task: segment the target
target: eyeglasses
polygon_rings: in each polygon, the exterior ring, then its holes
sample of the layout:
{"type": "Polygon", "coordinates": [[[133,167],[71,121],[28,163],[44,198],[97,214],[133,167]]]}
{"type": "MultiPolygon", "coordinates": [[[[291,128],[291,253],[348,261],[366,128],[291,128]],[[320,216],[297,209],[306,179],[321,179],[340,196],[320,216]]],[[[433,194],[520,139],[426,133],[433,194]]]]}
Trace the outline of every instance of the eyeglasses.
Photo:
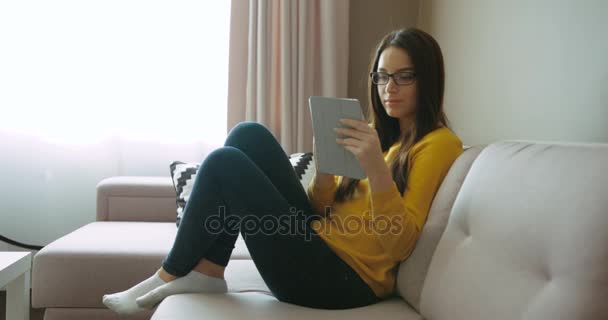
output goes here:
{"type": "Polygon", "coordinates": [[[370,75],[372,82],[377,85],[384,85],[388,83],[391,77],[393,78],[394,82],[398,85],[407,85],[411,84],[415,81],[416,77],[415,72],[411,71],[404,71],[398,72],[392,74],[384,72],[371,72],[370,75]]]}

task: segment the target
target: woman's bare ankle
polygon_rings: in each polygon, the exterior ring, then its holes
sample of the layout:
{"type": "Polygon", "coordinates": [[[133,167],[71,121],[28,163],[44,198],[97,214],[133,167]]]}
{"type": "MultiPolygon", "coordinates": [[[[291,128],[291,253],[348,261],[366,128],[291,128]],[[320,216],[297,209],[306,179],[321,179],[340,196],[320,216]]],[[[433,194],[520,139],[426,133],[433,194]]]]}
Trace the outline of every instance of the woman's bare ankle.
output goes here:
{"type": "Polygon", "coordinates": [[[170,274],[167,272],[161,267],[158,271],[158,274],[161,279],[166,282],[169,282],[174,280],[178,278],[178,277],[175,276],[170,274]]]}
{"type": "Polygon", "coordinates": [[[202,258],[194,269],[196,271],[211,277],[219,278],[220,279],[224,279],[224,275],[225,267],[212,262],[208,260],[203,258],[203,260],[202,258]]]}

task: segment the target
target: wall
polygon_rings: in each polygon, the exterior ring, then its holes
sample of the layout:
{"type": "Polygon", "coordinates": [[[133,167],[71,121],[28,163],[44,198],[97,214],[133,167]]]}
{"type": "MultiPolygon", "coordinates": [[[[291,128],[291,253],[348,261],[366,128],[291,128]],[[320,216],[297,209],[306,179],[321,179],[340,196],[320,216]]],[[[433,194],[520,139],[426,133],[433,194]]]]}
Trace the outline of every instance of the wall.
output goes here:
{"type": "Polygon", "coordinates": [[[424,0],[420,7],[419,26],[436,37],[443,50],[447,69],[445,107],[454,130],[466,144],[481,144],[503,139],[521,139],[559,141],[608,142],[608,14],[608,1],[577,0],[515,1],[485,0],[424,0]]]}
{"type": "Polygon", "coordinates": [[[420,0],[378,0],[374,1],[364,0],[351,0],[350,8],[349,67],[349,74],[348,93],[349,97],[358,99],[362,102],[362,106],[367,106],[368,94],[367,88],[370,60],[372,59],[377,43],[381,40],[384,35],[393,30],[408,27],[416,26],[420,4],[420,0]]]}

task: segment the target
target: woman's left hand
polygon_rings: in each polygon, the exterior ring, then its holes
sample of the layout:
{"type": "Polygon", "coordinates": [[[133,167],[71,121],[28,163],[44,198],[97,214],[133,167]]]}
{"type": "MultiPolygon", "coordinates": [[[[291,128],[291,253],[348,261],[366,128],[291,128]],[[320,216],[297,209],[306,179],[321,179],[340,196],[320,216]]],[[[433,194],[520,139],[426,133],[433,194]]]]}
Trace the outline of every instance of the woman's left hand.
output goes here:
{"type": "Polygon", "coordinates": [[[357,120],[347,119],[340,119],[341,123],[351,128],[336,128],[334,129],[339,136],[336,140],[337,143],[344,146],[347,150],[351,152],[359,162],[361,166],[368,176],[382,165],[382,166],[386,166],[382,152],[380,142],[376,130],[369,126],[366,122],[357,120]]]}

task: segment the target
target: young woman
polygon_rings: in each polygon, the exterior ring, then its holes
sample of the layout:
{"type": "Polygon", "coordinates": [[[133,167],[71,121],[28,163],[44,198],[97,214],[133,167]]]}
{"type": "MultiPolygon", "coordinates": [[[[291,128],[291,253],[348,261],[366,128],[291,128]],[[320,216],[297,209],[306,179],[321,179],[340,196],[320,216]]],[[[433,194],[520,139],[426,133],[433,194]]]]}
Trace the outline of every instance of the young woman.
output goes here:
{"type": "Polygon", "coordinates": [[[444,73],[442,53],[436,41],[429,34],[417,29],[406,29],[389,33],[380,43],[372,62],[369,85],[371,98],[370,123],[353,120],[343,120],[348,128],[336,129],[336,141],[354,154],[367,174],[367,179],[357,180],[317,172],[306,192],[301,186],[283,150],[269,131],[260,124],[249,122],[241,123],[231,130],[223,147],[209,154],[200,167],[173,246],[157,272],[145,281],[125,291],[103,296],[103,303],[116,312],[128,314],[152,307],[169,295],[194,292],[223,293],[227,291],[224,272],[240,230],[256,267],[271,292],[280,301],[316,308],[335,309],[359,307],[375,303],[394,293],[396,266],[410,255],[425,223],[434,195],[453,162],[463,151],[461,142],[448,127],[448,121],[443,111],[444,73]]]}

